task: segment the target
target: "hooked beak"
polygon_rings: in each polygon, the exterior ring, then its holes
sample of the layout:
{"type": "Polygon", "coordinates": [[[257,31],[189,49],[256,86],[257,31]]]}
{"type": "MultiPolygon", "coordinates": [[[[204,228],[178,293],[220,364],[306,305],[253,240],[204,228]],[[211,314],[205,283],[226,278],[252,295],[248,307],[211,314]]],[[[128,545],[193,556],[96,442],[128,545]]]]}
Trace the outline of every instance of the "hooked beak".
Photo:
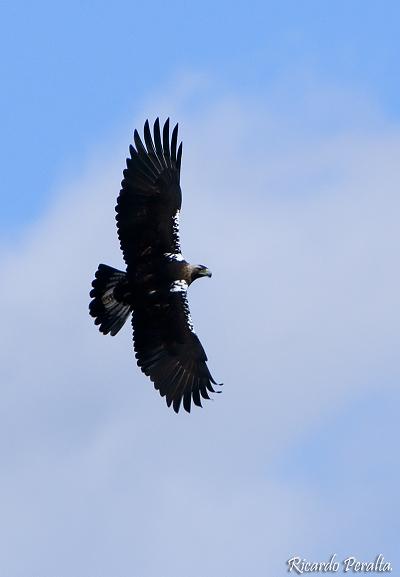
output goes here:
{"type": "Polygon", "coordinates": [[[212,272],[207,268],[205,268],[200,271],[200,276],[212,277],[212,272]]]}

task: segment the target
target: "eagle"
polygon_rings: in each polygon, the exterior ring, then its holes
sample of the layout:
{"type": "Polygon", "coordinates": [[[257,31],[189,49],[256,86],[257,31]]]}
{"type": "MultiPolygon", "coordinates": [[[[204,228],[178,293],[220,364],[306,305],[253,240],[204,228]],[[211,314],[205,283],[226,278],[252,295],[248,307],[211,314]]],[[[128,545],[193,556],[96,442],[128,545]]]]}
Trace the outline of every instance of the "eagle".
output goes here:
{"type": "Polygon", "coordinates": [[[209,393],[221,392],[215,390],[213,385],[222,386],[213,379],[207,365],[207,356],[199,339],[194,330],[187,299],[187,288],[198,278],[211,276],[211,272],[205,265],[193,265],[186,261],[181,254],[179,231],[179,221],[182,199],[180,176],[182,152],[182,141],[177,148],[178,124],[174,127],[170,138],[169,118],[165,123],[161,132],[158,117],[154,123],[152,136],[148,120],[144,123],[144,144],[136,129],[134,133],[134,145],[129,146],[130,156],[127,160],[116,208],[116,216],[118,236],[126,267],[125,272],[104,264],[98,266],[90,293],[89,311],[101,333],[115,336],[131,314],[135,356],[141,371],[148,376],[167,404],[178,413],[182,403],[185,411],[190,412],[192,400],[195,405],[202,407],[201,399],[210,399],[209,393]]]}

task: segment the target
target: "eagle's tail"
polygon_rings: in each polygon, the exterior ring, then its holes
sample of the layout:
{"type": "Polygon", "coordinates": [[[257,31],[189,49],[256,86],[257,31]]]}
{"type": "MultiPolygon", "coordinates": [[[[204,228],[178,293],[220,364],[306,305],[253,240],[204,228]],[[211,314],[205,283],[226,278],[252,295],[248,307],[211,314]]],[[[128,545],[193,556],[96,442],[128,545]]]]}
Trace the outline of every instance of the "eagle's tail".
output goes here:
{"type": "Polygon", "coordinates": [[[91,316],[95,318],[95,324],[99,325],[99,330],[105,334],[110,333],[113,337],[122,328],[131,310],[131,306],[118,301],[118,293],[126,282],[126,273],[113,268],[107,265],[100,264],[96,272],[95,277],[92,283],[93,288],[90,293],[92,300],[89,305],[89,311],[91,316]]]}

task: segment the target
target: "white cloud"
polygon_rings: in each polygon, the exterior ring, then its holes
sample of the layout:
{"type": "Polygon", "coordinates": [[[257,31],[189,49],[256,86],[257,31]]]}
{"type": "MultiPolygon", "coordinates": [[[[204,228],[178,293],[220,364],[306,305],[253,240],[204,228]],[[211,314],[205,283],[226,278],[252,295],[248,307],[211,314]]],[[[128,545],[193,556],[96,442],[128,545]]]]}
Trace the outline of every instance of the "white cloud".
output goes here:
{"type": "Polygon", "coordinates": [[[48,577],[139,574],[145,576],[225,574],[284,574],[287,556],[318,541],[319,493],[282,482],[274,469],[275,457],[287,449],[300,432],[304,433],[361,391],[377,389],[398,380],[399,275],[397,261],[400,176],[397,169],[400,134],[385,131],[314,137],[279,135],[280,118],[273,120],[264,106],[250,112],[232,100],[195,119],[183,111],[181,123],[184,135],[182,246],[189,259],[209,265],[215,275],[190,288],[191,310],[196,329],[207,350],[213,375],[225,383],[223,394],[190,415],[174,415],[135,366],[129,327],[114,339],[100,336],[87,313],[89,288],[98,261],[121,266],[113,213],[126,146],[119,144],[113,161],[104,149],[90,162],[87,173],[59,194],[52,209],[27,234],[16,250],[4,249],[0,295],[3,307],[1,442],[4,467],[1,542],[5,547],[4,573],[8,575],[37,575],[48,577]]]}

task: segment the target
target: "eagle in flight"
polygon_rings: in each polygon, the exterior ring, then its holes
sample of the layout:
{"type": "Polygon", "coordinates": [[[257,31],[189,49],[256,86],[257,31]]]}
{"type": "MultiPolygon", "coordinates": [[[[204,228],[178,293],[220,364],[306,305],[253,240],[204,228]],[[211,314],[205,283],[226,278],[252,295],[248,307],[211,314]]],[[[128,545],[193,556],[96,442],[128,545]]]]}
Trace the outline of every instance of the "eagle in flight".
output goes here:
{"type": "Polygon", "coordinates": [[[154,124],[152,137],[148,120],[144,126],[144,145],[136,129],[134,133],[135,147],[130,145],[130,156],[127,160],[116,208],[116,219],[120,245],[126,265],[126,273],[104,264],[99,264],[90,294],[89,312],[102,333],[115,336],[132,313],[134,348],[138,366],[149,377],[166,401],[177,413],[182,403],[185,410],[190,412],[192,398],[195,405],[201,406],[201,398],[209,399],[209,392],[216,392],[212,384],[217,385],[210,373],[206,363],[207,357],[198,337],[194,331],[187,300],[187,289],[194,280],[204,276],[211,277],[210,269],[202,265],[192,265],[182,257],[179,236],[179,218],[182,198],[180,184],[182,142],[177,149],[178,124],[174,128],[170,139],[168,118],[161,131],[158,117],[154,124]]]}

